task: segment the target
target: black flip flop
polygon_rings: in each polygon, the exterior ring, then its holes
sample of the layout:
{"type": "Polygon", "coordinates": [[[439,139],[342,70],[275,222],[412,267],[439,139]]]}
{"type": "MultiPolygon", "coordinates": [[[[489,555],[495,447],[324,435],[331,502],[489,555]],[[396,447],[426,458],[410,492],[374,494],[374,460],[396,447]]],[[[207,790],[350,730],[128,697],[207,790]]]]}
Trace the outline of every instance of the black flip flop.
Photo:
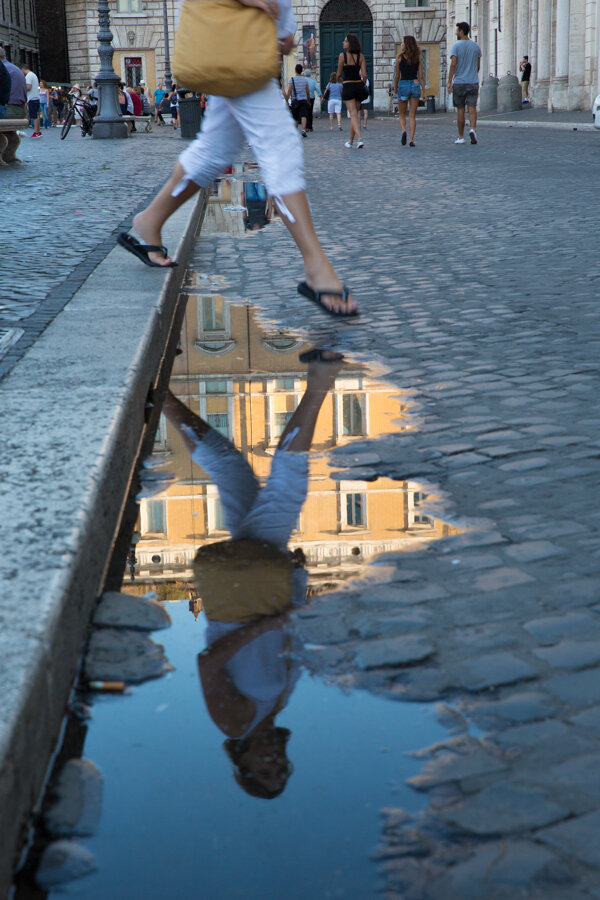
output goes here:
{"type": "Polygon", "coordinates": [[[151,267],[166,268],[175,267],[179,264],[174,261],[166,265],[162,265],[149,259],[149,252],[161,252],[166,256],[168,256],[167,248],[163,246],[151,245],[144,244],[132,235],[126,232],[121,232],[117,238],[117,243],[135,256],[147,265],[151,267]]]}
{"type": "Polygon", "coordinates": [[[299,355],[299,361],[303,363],[308,363],[313,361],[317,361],[327,363],[331,363],[343,361],[344,358],[342,354],[338,354],[333,357],[324,356],[324,354],[332,352],[325,349],[313,348],[312,349],[304,352],[299,355]]]}
{"type": "Polygon", "coordinates": [[[350,293],[350,289],[345,285],[342,291],[330,289],[326,289],[319,291],[313,290],[305,281],[298,284],[297,291],[302,295],[318,305],[323,311],[332,316],[337,318],[346,317],[355,317],[359,315],[358,309],[350,312],[339,310],[334,310],[329,308],[323,304],[321,298],[325,296],[340,297],[346,302],[350,293]]]}

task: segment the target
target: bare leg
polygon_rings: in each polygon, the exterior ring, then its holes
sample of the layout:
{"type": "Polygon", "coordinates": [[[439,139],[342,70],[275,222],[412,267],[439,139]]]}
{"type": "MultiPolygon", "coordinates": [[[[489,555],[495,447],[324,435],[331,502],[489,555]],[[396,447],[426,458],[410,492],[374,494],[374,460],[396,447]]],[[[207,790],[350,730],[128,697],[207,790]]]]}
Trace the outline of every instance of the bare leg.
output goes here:
{"type": "Polygon", "coordinates": [[[409,116],[409,141],[413,143],[416,129],[416,113],[418,106],[418,99],[411,96],[409,103],[410,103],[409,116]]]}
{"type": "Polygon", "coordinates": [[[464,138],[465,116],[465,108],[457,108],[457,121],[458,135],[460,139],[464,138]]]}
{"type": "MultiPolygon", "coordinates": [[[[199,190],[199,186],[191,182],[176,198],[171,195],[173,190],[185,175],[184,168],[176,162],[172,175],[157,195],[145,209],[134,217],[133,226],[137,233],[150,245],[162,245],[161,230],[166,221],[182,204],[199,190]]],[[[151,261],[166,265],[171,261],[170,257],[165,258],[161,252],[153,252],[148,255],[151,261]]]]}
{"type": "Polygon", "coordinates": [[[307,122],[307,118],[306,117],[302,117],[301,120],[301,127],[302,131],[306,131],[307,122]]]}
{"type": "Polygon", "coordinates": [[[399,121],[402,132],[406,132],[406,116],[408,101],[399,100],[398,105],[398,109],[399,121]]]}
{"type": "Polygon", "coordinates": [[[338,128],[340,128],[342,127],[341,122],[341,113],[337,113],[336,115],[337,115],[338,128]]]}
{"type": "MultiPolygon", "coordinates": [[[[477,119],[477,110],[476,106],[469,106],[468,111],[470,127],[473,131],[476,131],[477,119]]],[[[464,117],[464,111],[463,114],[464,117]]]]}
{"type": "Polygon", "coordinates": [[[350,129],[350,142],[352,142],[355,135],[359,143],[362,139],[361,134],[359,112],[359,106],[356,100],[349,100],[345,102],[350,115],[351,122],[350,129]]]}
{"type": "Polygon", "coordinates": [[[327,357],[332,361],[312,361],[308,363],[307,384],[306,391],[281,436],[278,447],[293,452],[309,451],[311,445],[319,412],[326,396],[333,389],[336,377],[343,364],[343,356],[330,350],[327,357]],[[288,443],[288,435],[297,430],[297,432],[288,443]]]}
{"type": "MultiPolygon", "coordinates": [[[[291,223],[285,214],[281,216],[302,254],[307,284],[314,290],[324,290],[328,288],[338,291],[342,289],[342,285],[320,244],[315,231],[307,198],[304,190],[281,197],[283,202],[293,217],[295,221],[291,223]]],[[[358,309],[358,305],[350,295],[345,303],[341,297],[335,297],[324,294],[322,298],[323,304],[328,308],[345,312],[351,312],[358,309]]]]}
{"type": "Polygon", "coordinates": [[[333,113],[331,113],[329,114],[330,126],[330,130],[333,130],[333,123],[334,117],[333,113]]]}

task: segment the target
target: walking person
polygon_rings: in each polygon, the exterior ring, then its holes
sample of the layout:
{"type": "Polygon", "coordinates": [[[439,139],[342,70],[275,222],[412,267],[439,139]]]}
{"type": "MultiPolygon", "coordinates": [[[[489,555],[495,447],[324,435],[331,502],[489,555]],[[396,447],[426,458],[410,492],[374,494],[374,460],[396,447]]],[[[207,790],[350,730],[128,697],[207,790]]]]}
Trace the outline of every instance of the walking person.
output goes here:
{"type": "Polygon", "coordinates": [[[37,75],[31,71],[27,64],[22,64],[21,69],[25,77],[27,96],[27,102],[29,118],[33,121],[33,132],[30,138],[42,138],[42,133],[40,129],[40,102],[39,81],[37,75]]]}
{"type": "Polygon", "coordinates": [[[420,49],[416,39],[411,35],[406,35],[400,47],[399,53],[396,59],[394,91],[398,98],[398,109],[399,121],[402,132],[401,143],[404,147],[407,142],[406,117],[408,107],[409,119],[409,147],[415,147],[414,139],[416,128],[416,114],[421,93],[425,88],[420,49]]]}
{"type": "Polygon", "coordinates": [[[153,98],[155,106],[155,123],[160,126],[165,124],[160,109],[162,101],[166,94],[166,92],[163,88],[162,82],[159,82],[157,89],[153,93],[153,98]]]}
{"type": "Polygon", "coordinates": [[[169,103],[171,115],[171,123],[174,129],[177,129],[179,125],[179,97],[177,93],[177,88],[176,84],[173,84],[169,97],[169,103]]]}
{"type": "Polygon", "coordinates": [[[528,55],[525,54],[520,64],[520,70],[522,74],[521,78],[522,104],[530,103],[529,92],[529,87],[532,68],[528,55]]]}
{"type": "Polygon", "coordinates": [[[8,72],[10,89],[4,112],[4,117],[9,119],[13,118],[22,119],[27,117],[27,89],[25,76],[21,69],[6,59],[6,53],[3,47],[0,45],[0,61],[8,72]]]}
{"type": "Polygon", "coordinates": [[[51,124],[49,112],[50,104],[50,88],[45,80],[41,80],[39,84],[40,106],[41,116],[44,129],[49,128],[51,124]]]}
{"type": "MultiPolygon", "coordinates": [[[[282,96],[279,82],[274,78],[257,91],[234,97],[209,96],[202,128],[195,141],[182,152],[170,178],[149,205],[133,218],[134,233],[120,233],[117,242],[147,265],[161,267],[176,265],[161,242],[161,229],[168,218],[202,187],[206,187],[234,162],[243,140],[251,145],[258,162],[266,189],[275,202],[282,218],[302,254],[306,279],[298,285],[298,292],[333,316],[353,316],[358,314],[358,307],[349,290],[338,278],[316,235],[305,189],[303,156],[301,143],[282,96]]],[[[278,23],[279,52],[285,56],[291,51],[296,26],[290,0],[279,0],[278,4],[260,0],[240,0],[242,5],[261,8],[278,23]]]]}
{"type": "Polygon", "coordinates": [[[298,63],[295,68],[295,75],[290,77],[288,84],[288,88],[284,95],[286,100],[291,102],[291,108],[292,114],[297,127],[301,126],[301,133],[304,138],[307,136],[307,128],[310,111],[310,93],[308,84],[308,80],[302,73],[302,66],[298,63]]]}
{"type": "Polygon", "coordinates": [[[456,34],[457,40],[453,45],[450,52],[451,60],[447,89],[453,96],[453,103],[457,110],[457,119],[458,137],[454,144],[464,144],[465,112],[465,106],[468,107],[469,122],[470,126],[469,136],[471,144],[477,144],[478,140],[476,132],[477,114],[477,103],[479,92],[479,74],[482,51],[478,44],[469,38],[470,26],[468,22],[459,22],[456,26],[456,34]]]}
{"type": "Polygon", "coordinates": [[[342,130],[341,118],[342,104],[342,85],[338,81],[336,72],[332,72],[323,96],[328,98],[328,109],[330,124],[330,130],[334,129],[334,116],[337,117],[338,130],[342,130]]]}
{"type": "Polygon", "coordinates": [[[350,129],[349,138],[344,147],[349,149],[353,147],[354,138],[357,138],[357,149],[361,149],[365,146],[361,136],[360,123],[360,106],[366,95],[365,83],[367,79],[366,63],[358,37],[350,32],[343,41],[343,51],[339,54],[338,63],[337,78],[343,82],[342,98],[350,116],[350,129]]]}
{"type": "Polygon", "coordinates": [[[315,99],[317,95],[322,99],[322,94],[319,86],[315,79],[312,77],[310,69],[305,69],[303,73],[307,80],[309,89],[309,109],[307,121],[307,132],[313,132],[313,118],[315,99]]]}

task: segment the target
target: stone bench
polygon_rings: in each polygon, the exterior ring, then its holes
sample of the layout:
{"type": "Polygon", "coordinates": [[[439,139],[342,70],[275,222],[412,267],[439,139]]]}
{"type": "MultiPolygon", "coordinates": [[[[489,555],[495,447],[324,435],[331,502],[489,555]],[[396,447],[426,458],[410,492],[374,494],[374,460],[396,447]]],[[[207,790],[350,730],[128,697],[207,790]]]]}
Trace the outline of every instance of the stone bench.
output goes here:
{"type": "Polygon", "coordinates": [[[12,162],[18,161],[16,154],[20,141],[17,131],[26,129],[28,125],[28,119],[6,119],[0,119],[0,166],[6,165],[12,162]]]}
{"type": "Polygon", "coordinates": [[[129,134],[131,134],[134,124],[143,124],[144,126],[143,130],[149,133],[152,129],[152,115],[144,115],[140,116],[128,115],[123,115],[123,119],[127,123],[129,134]]]}

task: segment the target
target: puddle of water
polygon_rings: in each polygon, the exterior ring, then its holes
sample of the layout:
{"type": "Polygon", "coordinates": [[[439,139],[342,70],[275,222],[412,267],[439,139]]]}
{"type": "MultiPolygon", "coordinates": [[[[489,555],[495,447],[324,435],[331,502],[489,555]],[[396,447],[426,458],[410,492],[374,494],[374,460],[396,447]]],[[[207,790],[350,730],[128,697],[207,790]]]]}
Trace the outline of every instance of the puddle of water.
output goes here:
{"type": "MultiPolygon", "coordinates": [[[[292,616],[207,623],[202,607],[228,583],[246,605],[251,595],[275,594],[275,580],[283,577],[293,603],[300,606],[370,572],[372,583],[383,576],[367,564],[382,553],[403,551],[457,531],[428,513],[421,485],[387,478],[378,471],[377,438],[406,429],[408,422],[397,389],[371,377],[365,367],[351,360],[299,363],[299,355],[311,348],[285,332],[263,330],[250,306],[229,302],[223,277],[191,272],[181,343],[153,453],[142,473],[139,518],[122,590],[140,596],[151,590],[168,604],[173,626],[158,637],[174,670],[167,676],[131,690],[131,696],[86,696],[94,715],[88,731],[82,724],[78,753],[94,761],[104,775],[102,819],[97,835],[76,840],[97,859],[98,872],[48,891],[82,898],[169,897],[176,883],[180,894],[250,899],[281,895],[291,898],[364,898],[376,895],[377,873],[370,855],[380,839],[383,807],[401,807],[412,813],[425,807],[425,798],[407,787],[404,780],[419,771],[422,763],[405,755],[448,736],[427,707],[389,701],[309,674],[302,666],[303,655],[319,648],[300,644],[292,616]],[[205,578],[216,557],[206,557],[201,571],[192,567],[198,550],[213,545],[231,547],[234,538],[280,544],[280,553],[256,569],[257,544],[239,577],[218,559],[212,585],[205,578]],[[328,453],[338,450],[332,469],[328,453]]],[[[220,197],[207,228],[231,227],[222,215],[244,216],[237,193],[241,181],[232,181],[232,193],[220,197]]],[[[28,873],[21,877],[15,898],[31,897],[28,873]]]]}

